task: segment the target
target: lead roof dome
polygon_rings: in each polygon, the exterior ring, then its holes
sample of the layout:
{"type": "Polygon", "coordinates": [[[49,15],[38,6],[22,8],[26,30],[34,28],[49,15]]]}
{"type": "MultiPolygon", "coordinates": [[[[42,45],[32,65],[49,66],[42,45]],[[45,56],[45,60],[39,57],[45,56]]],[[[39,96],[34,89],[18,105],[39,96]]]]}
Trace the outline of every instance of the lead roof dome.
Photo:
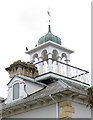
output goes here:
{"type": "Polygon", "coordinates": [[[38,45],[40,45],[48,41],[51,41],[61,45],[61,39],[57,36],[52,34],[51,29],[49,24],[49,29],[47,34],[41,37],[38,41],[38,45]]]}

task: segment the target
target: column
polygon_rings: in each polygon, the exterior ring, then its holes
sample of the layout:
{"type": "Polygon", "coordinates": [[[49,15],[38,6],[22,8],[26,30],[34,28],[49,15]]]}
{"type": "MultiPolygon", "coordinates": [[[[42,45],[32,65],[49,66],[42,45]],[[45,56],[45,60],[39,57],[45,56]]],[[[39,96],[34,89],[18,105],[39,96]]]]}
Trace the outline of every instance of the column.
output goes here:
{"type": "Polygon", "coordinates": [[[61,61],[61,57],[58,57],[58,60],[57,71],[58,74],[61,74],[62,64],[60,63],[61,61]]]}
{"type": "Polygon", "coordinates": [[[52,72],[53,70],[52,58],[52,54],[50,52],[48,55],[48,72],[52,72]]]}
{"type": "Polygon", "coordinates": [[[38,68],[39,74],[39,75],[43,74],[43,58],[41,56],[39,59],[39,63],[40,62],[38,67],[40,68],[38,68]],[[42,61],[42,62],[41,63],[41,61],[42,61]]]}

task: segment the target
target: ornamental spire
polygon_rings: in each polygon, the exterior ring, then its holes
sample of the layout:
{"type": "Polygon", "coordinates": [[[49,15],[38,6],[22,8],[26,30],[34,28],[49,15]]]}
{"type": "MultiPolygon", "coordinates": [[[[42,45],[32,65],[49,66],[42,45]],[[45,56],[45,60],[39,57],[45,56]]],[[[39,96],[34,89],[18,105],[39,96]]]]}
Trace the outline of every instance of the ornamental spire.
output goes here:
{"type": "Polygon", "coordinates": [[[51,17],[50,12],[50,7],[48,11],[47,11],[49,18],[49,26],[48,24],[49,28],[48,32],[51,32],[51,28],[50,25],[51,27],[50,22],[50,15],[51,17]]]}

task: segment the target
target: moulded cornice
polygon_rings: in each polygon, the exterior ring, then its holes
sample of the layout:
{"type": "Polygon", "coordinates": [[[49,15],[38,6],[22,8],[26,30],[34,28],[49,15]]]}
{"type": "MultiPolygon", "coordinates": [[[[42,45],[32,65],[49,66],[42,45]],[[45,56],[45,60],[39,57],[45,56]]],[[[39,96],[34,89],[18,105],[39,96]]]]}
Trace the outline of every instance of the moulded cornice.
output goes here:
{"type": "Polygon", "coordinates": [[[42,44],[37,47],[34,48],[26,52],[26,54],[30,54],[44,48],[48,46],[52,46],[59,49],[66,51],[70,53],[74,53],[74,51],[65,47],[63,47],[63,46],[50,41],[47,42],[42,44]]]}

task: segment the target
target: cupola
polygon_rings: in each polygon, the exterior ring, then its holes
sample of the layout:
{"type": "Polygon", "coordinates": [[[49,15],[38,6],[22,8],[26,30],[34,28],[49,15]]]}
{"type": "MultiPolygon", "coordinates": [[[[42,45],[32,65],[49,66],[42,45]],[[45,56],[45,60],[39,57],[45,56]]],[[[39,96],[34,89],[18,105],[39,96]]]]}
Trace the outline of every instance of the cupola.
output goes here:
{"type": "Polygon", "coordinates": [[[61,39],[57,36],[52,34],[50,24],[49,26],[48,33],[40,38],[38,41],[38,45],[40,45],[48,41],[52,41],[53,42],[61,45],[61,39]]]}

